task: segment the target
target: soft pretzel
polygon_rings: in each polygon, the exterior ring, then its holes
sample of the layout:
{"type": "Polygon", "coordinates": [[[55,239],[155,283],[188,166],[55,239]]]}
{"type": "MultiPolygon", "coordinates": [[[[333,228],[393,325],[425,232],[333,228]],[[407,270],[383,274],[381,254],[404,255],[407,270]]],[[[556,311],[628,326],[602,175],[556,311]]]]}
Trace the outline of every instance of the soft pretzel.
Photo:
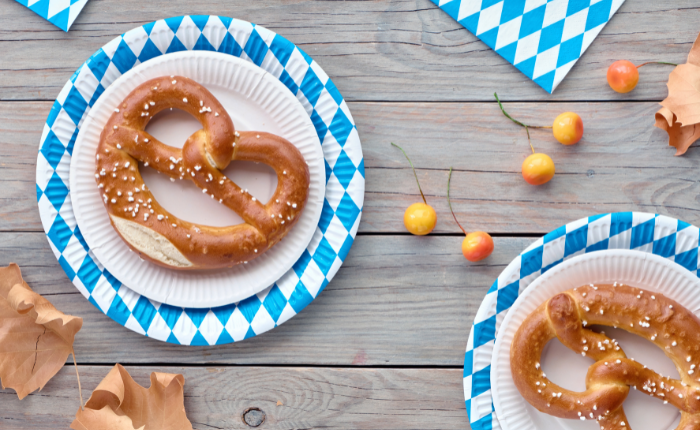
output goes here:
{"type": "Polygon", "coordinates": [[[603,430],[614,429],[630,429],[622,405],[631,387],[676,407],[681,411],[681,420],[677,430],[700,430],[700,320],[684,307],[660,294],[620,284],[609,285],[592,285],[580,287],[554,296],[530,314],[516,332],[511,347],[511,368],[514,381],[521,395],[539,411],[562,418],[586,420],[595,419],[603,430]],[[548,380],[540,365],[541,353],[546,344],[556,337],[570,349],[594,360],[586,376],[586,391],[579,393],[563,388],[548,380]],[[588,329],[592,325],[614,326],[648,339],[664,351],[676,366],[681,377],[677,380],[662,376],[626,355],[616,340],[588,329]]]}
{"type": "Polygon", "coordinates": [[[282,137],[262,132],[237,132],[227,112],[209,91],[194,81],[181,76],[155,78],[135,88],[111,115],[101,135],[96,155],[96,181],[114,228],[130,247],[144,258],[161,265],[176,269],[206,269],[228,267],[250,261],[263,253],[284,237],[298,220],[307,200],[310,180],[309,169],[300,151],[282,137]],[[138,165],[138,161],[170,177],[170,181],[183,180],[191,181],[213,199],[233,210],[244,219],[244,223],[225,227],[204,226],[179,219],[160,206],[142,180],[138,165]],[[277,188],[268,203],[264,205],[221,173],[231,160],[246,160],[265,163],[275,170],[278,180],[277,188]],[[165,145],[143,130],[156,113],[169,108],[180,109],[194,116],[204,127],[188,138],[182,149],[165,145]]]}

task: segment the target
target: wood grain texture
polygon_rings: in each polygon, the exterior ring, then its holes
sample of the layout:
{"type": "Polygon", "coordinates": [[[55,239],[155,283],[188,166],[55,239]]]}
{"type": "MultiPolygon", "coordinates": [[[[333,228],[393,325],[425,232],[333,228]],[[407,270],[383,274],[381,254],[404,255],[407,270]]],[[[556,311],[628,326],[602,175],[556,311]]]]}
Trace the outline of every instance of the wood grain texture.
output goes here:
{"type": "MultiPolygon", "coordinates": [[[[550,183],[537,187],[526,184],[520,174],[522,161],[530,154],[525,131],[503,117],[496,103],[380,103],[359,102],[350,104],[361,137],[366,169],[366,193],[360,233],[390,232],[405,233],[402,218],[405,208],[420,199],[410,168],[400,151],[390,145],[392,141],[403,146],[414,161],[424,191],[439,215],[435,232],[460,233],[450,214],[446,200],[446,185],[449,166],[454,167],[452,199],[455,211],[466,227],[496,233],[524,233],[543,234],[578,218],[601,212],[634,210],[667,214],[692,223],[700,223],[700,184],[696,178],[700,153],[694,145],[684,157],[673,157],[674,150],[668,146],[666,133],[653,127],[654,112],[659,108],[657,103],[507,103],[506,107],[513,116],[531,124],[549,124],[561,112],[571,110],[580,114],[585,124],[584,140],[569,148],[557,143],[549,130],[532,130],[533,143],[538,151],[549,154],[556,164],[557,174],[550,183]]],[[[3,206],[0,222],[0,231],[42,231],[35,196],[35,166],[38,145],[50,102],[0,102],[0,202],[3,206]]]]}
{"type": "MultiPolygon", "coordinates": [[[[187,414],[195,429],[250,429],[240,417],[247,408],[256,407],[266,412],[266,420],[258,429],[458,429],[470,429],[462,395],[462,371],[458,369],[362,369],[238,367],[230,368],[145,367],[127,366],[127,369],[137,382],[146,387],[150,386],[149,375],[153,371],[184,374],[185,378],[185,406],[187,414]]],[[[79,406],[75,372],[72,366],[67,366],[40,392],[35,393],[20,402],[12,390],[0,390],[0,428],[7,430],[28,429],[37,430],[67,428],[72,421],[79,406]]],[[[110,369],[106,366],[80,366],[80,372],[84,395],[88,396],[110,369]]]]}
{"type": "MultiPolygon", "coordinates": [[[[261,429],[341,428],[364,429],[469,429],[461,383],[464,349],[476,310],[494,279],[535,237],[570,221],[599,212],[626,210],[657,212],[700,224],[700,186],[697,177],[699,151],[693,146],[683,158],[674,158],[664,133],[653,128],[653,114],[667,93],[668,66],[649,66],[642,69],[639,87],[625,96],[613,92],[604,81],[607,67],[614,60],[683,62],[699,29],[700,7],[696,0],[628,0],[555,92],[550,96],[428,0],[354,1],[264,0],[172,0],[168,1],[90,0],[69,33],[64,33],[13,0],[0,3],[0,265],[18,262],[28,283],[62,310],[86,319],[75,346],[86,397],[116,362],[126,363],[137,381],[146,386],[152,370],[185,374],[186,409],[196,429],[248,428],[240,416],[249,407],[258,407],[267,414],[261,429]],[[42,231],[35,198],[35,167],[38,144],[51,103],[70,76],[91,54],[119,34],[150,21],[183,14],[218,14],[255,22],[281,34],[310,54],[329,74],[349,104],[361,135],[366,169],[366,197],[360,233],[343,267],[317,300],[281,327],[241,343],[207,348],[175,346],[145,338],[113,322],[79,294],[58,264],[42,231]],[[520,165],[529,152],[524,131],[502,117],[492,97],[496,90],[504,101],[524,101],[505,105],[511,114],[527,123],[549,125],[557,114],[569,109],[582,115],[586,129],[584,141],[571,148],[560,146],[547,131],[533,131],[533,144],[555,160],[558,175],[543,187],[528,186],[521,178],[520,165]],[[420,199],[409,167],[391,141],[401,144],[412,157],[429,202],[438,212],[437,232],[455,236],[408,237],[401,222],[404,208],[420,199]],[[494,254],[482,263],[468,264],[461,255],[459,230],[450,217],[445,198],[448,167],[455,167],[452,195],[457,215],[466,227],[520,237],[496,237],[494,254]]],[[[0,429],[66,429],[78,408],[74,370],[68,365],[41,391],[20,402],[11,390],[0,390],[0,429]]]]}
{"type": "Polygon", "coordinates": [[[487,290],[507,264],[532,242],[535,238],[496,238],[494,255],[476,264],[469,264],[460,253],[461,237],[363,236],[358,237],[346,261],[328,287],[302,312],[278,328],[241,343],[212,347],[189,347],[166,344],[130,331],[103,314],[79,294],[57,263],[43,233],[0,233],[0,265],[16,262],[22,269],[25,279],[35,290],[49,299],[61,311],[84,318],[84,326],[76,338],[75,351],[79,363],[151,363],[329,365],[352,366],[378,365],[385,366],[460,366],[463,362],[466,343],[474,316],[487,290]]]}
{"type": "Polygon", "coordinates": [[[63,32],[14,1],[0,2],[0,52],[4,53],[0,73],[0,100],[52,100],[75,70],[93,53],[114,37],[139,25],[163,18],[185,14],[218,14],[255,22],[283,35],[306,51],[327,71],[347,100],[384,101],[488,101],[497,89],[505,100],[660,100],[665,97],[669,67],[650,66],[643,69],[639,88],[627,95],[615,94],[606,84],[605,73],[609,64],[618,59],[628,59],[636,63],[653,60],[659,61],[684,62],[691,45],[697,36],[700,7],[695,0],[679,0],[671,3],[652,0],[626,1],[558,89],[550,96],[428,0],[344,1],[261,0],[256,2],[219,0],[173,0],[165,2],[146,2],[139,0],[91,0],[77,19],[70,32],[63,32]]]}

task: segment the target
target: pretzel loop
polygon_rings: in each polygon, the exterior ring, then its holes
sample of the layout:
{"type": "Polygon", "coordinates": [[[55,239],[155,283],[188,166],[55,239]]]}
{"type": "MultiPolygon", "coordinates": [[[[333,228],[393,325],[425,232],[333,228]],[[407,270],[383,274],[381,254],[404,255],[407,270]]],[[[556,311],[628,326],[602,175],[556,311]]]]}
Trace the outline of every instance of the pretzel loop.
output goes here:
{"type": "Polygon", "coordinates": [[[520,393],[529,403],[542,412],[562,418],[586,420],[596,419],[602,429],[630,429],[623,405],[631,387],[676,407],[681,411],[681,421],[676,430],[700,430],[700,351],[700,320],[680,305],[662,295],[615,283],[611,285],[584,286],[556,295],[540,306],[527,317],[516,333],[511,346],[511,368],[514,381],[520,393]],[[548,379],[540,366],[540,358],[545,345],[556,337],[568,348],[595,361],[589,368],[586,378],[586,392],[574,392],[561,387],[548,379]],[[590,329],[590,325],[602,325],[618,327],[648,339],[662,349],[675,364],[682,378],[677,380],[662,376],[626,355],[616,340],[590,329]]]}
{"type": "Polygon", "coordinates": [[[237,132],[227,112],[210,92],[192,80],[178,75],[153,79],[140,85],[128,95],[111,116],[100,137],[96,155],[96,181],[114,228],[131,248],[144,258],[164,266],[177,269],[206,269],[228,267],[250,261],[263,253],[283,238],[298,220],[307,200],[310,180],[309,168],[299,150],[282,137],[263,132],[237,132]],[[242,224],[224,227],[205,226],[179,219],[159,205],[144,183],[139,171],[138,161],[170,177],[171,181],[190,180],[214,200],[236,212],[244,220],[242,224]],[[276,173],[279,184],[269,202],[263,204],[220,172],[233,160],[243,160],[261,162],[272,167],[276,173]],[[167,108],[180,109],[193,115],[204,127],[192,134],[181,149],[163,144],[144,130],[155,114],[167,108]]]}

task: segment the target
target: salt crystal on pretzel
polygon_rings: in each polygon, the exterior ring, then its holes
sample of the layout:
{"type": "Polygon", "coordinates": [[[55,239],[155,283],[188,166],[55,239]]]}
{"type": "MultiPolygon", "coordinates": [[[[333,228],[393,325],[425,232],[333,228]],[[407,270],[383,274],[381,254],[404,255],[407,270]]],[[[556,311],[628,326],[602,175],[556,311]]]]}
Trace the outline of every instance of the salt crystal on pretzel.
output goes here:
{"type": "Polygon", "coordinates": [[[114,228],[126,243],[143,258],[173,269],[210,269],[228,267],[253,260],[282,239],[294,225],[308,198],[310,179],[309,169],[300,151],[283,137],[263,132],[238,132],[222,105],[209,91],[191,79],[179,76],[172,79],[167,77],[157,78],[144,83],[131,92],[112,114],[101,134],[97,152],[106,154],[96,158],[96,181],[99,187],[116,189],[124,185],[119,175],[105,176],[106,169],[128,172],[129,187],[140,188],[143,199],[148,199],[150,212],[159,214],[154,217],[135,217],[123,210],[128,206],[127,199],[117,199],[115,204],[105,198],[105,205],[114,228]],[[138,160],[175,180],[189,180],[242,217],[243,224],[224,227],[210,227],[181,220],[160,206],[145,185],[138,169],[138,160]],[[248,198],[236,184],[226,179],[222,172],[232,160],[244,160],[265,163],[275,170],[278,180],[277,189],[267,204],[248,198]],[[193,116],[204,126],[188,138],[182,149],[165,145],[145,132],[146,125],[159,111],[173,108],[181,109],[193,116]],[[284,214],[294,220],[286,223],[275,218],[273,214],[284,214]],[[299,207],[289,208],[280,201],[300,201],[299,207]],[[174,166],[180,162],[191,175],[185,175],[174,166]],[[219,116],[207,115],[213,106],[219,116]],[[139,144],[140,136],[149,145],[139,144]],[[187,100],[200,100],[199,106],[187,100]]]}
{"type": "Polygon", "coordinates": [[[696,364],[700,362],[700,319],[682,306],[660,294],[652,295],[638,288],[616,283],[612,285],[589,285],[576,288],[552,297],[529,315],[518,329],[511,345],[511,369],[514,381],[521,395],[532,405],[540,411],[560,418],[597,420],[602,430],[630,428],[622,406],[631,386],[641,392],[677,407],[681,412],[681,420],[677,430],[700,430],[700,381],[692,377],[696,364]],[[596,360],[589,369],[586,378],[586,392],[574,392],[561,387],[547,379],[540,367],[541,354],[546,344],[556,337],[569,349],[596,360]],[[627,357],[615,340],[584,327],[590,325],[601,325],[618,327],[650,340],[665,352],[678,368],[681,380],[675,380],[662,376],[631,358],[627,357]],[[588,349],[587,344],[612,346],[588,349]]]}

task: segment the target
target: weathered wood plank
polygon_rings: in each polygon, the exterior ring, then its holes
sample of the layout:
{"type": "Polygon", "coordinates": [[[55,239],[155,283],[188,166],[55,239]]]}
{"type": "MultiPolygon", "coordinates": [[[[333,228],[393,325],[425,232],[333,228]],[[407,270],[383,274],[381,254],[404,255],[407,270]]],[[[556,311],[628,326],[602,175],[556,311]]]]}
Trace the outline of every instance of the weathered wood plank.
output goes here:
{"type": "MultiPolygon", "coordinates": [[[[241,417],[248,408],[257,407],[265,413],[266,420],[258,429],[308,429],[312,428],[347,429],[469,429],[469,424],[463,398],[461,369],[357,369],[232,367],[226,368],[149,367],[127,366],[127,371],[143,386],[150,386],[149,374],[154,370],[185,375],[185,409],[195,429],[249,429],[241,417]]],[[[43,390],[19,401],[12,390],[0,390],[0,427],[7,430],[32,428],[36,430],[68,428],[79,406],[76,378],[73,366],[66,366],[43,390]]],[[[111,368],[107,366],[80,366],[80,374],[85,396],[89,395],[111,368]]]]}
{"type": "Polygon", "coordinates": [[[122,327],[104,315],[79,294],[58,265],[42,233],[0,233],[0,266],[14,261],[21,266],[27,282],[38,292],[45,295],[62,311],[85,318],[84,327],[76,339],[75,350],[79,363],[153,363],[242,364],[436,366],[460,366],[463,362],[465,346],[474,316],[487,290],[504,267],[534,239],[528,238],[496,238],[495,254],[478,264],[469,264],[460,253],[461,237],[358,236],[347,260],[333,280],[317,299],[298,315],[279,327],[262,335],[236,344],[214,347],[187,347],[171,345],[147,338],[122,327]]]}
{"type": "Polygon", "coordinates": [[[401,152],[389,145],[390,141],[399,142],[413,158],[424,191],[438,214],[437,232],[460,232],[450,215],[446,200],[446,188],[449,166],[454,167],[452,196],[458,217],[470,228],[502,233],[521,232],[545,233],[566,223],[595,213],[632,210],[668,214],[696,224],[700,221],[700,185],[696,174],[699,152],[695,146],[683,157],[673,157],[674,149],[669,147],[667,134],[653,126],[654,113],[659,109],[656,103],[605,103],[507,104],[508,113],[528,124],[549,124],[560,113],[567,111],[579,112],[585,124],[585,137],[572,148],[559,144],[548,129],[531,131],[534,148],[551,156],[558,172],[550,183],[538,187],[529,185],[522,178],[520,166],[529,153],[525,131],[502,116],[498,106],[494,104],[376,104],[356,109],[367,169],[367,190],[361,232],[402,231],[402,213],[409,204],[420,200],[410,169],[401,152]]]}
{"type": "MultiPolygon", "coordinates": [[[[547,130],[532,130],[533,142],[537,150],[548,153],[556,162],[557,174],[549,184],[535,188],[522,181],[520,165],[529,152],[525,132],[502,116],[495,103],[350,103],[362,139],[366,170],[366,193],[361,232],[405,232],[401,218],[406,207],[420,198],[408,164],[399,150],[390,146],[390,142],[401,144],[409,153],[418,169],[423,189],[438,213],[436,232],[460,232],[449,213],[445,198],[447,175],[450,165],[455,168],[452,197],[459,217],[469,228],[498,233],[528,233],[542,234],[570,221],[599,212],[634,210],[666,214],[700,224],[700,186],[696,174],[700,152],[693,146],[685,157],[674,157],[664,132],[653,127],[653,115],[659,106],[655,103],[510,103],[506,105],[511,114],[531,124],[547,124],[562,111],[572,110],[581,114],[585,124],[584,140],[572,148],[558,144],[547,130]]],[[[50,103],[46,102],[0,102],[0,174],[2,214],[0,218],[0,231],[41,231],[35,196],[35,164],[38,144],[50,103]]]]}
{"type": "Polygon", "coordinates": [[[554,95],[550,96],[428,0],[364,1],[326,2],[271,0],[251,2],[242,0],[144,2],[138,0],[90,1],[68,34],[64,33],[15,2],[0,2],[0,52],[4,53],[0,73],[0,100],[52,100],[76,68],[101,46],[116,36],[141,24],[186,12],[231,16],[263,25],[285,36],[313,56],[327,72],[348,100],[401,101],[490,101],[492,92],[497,89],[506,100],[660,100],[666,96],[667,66],[653,66],[643,69],[640,87],[626,96],[615,94],[605,83],[605,68],[616,59],[629,59],[637,63],[650,60],[684,62],[697,31],[700,9],[694,0],[680,0],[672,3],[646,0],[627,1],[592,45],[554,95]]]}

